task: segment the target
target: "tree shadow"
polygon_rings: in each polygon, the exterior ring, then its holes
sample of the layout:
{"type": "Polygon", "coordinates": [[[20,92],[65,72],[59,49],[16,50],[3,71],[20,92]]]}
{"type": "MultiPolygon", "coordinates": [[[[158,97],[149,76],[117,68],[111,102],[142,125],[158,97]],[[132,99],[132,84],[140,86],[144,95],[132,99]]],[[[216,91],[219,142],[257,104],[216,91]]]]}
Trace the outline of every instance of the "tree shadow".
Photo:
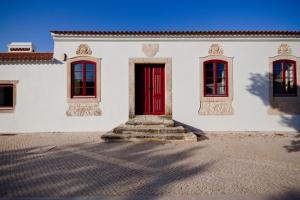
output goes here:
{"type": "Polygon", "coordinates": [[[174,145],[151,142],[145,143],[109,143],[101,142],[97,144],[86,144],[68,145],[54,148],[47,152],[39,154],[29,154],[33,149],[42,147],[29,148],[0,152],[0,197],[67,197],[90,196],[110,197],[113,196],[123,196],[128,199],[132,199],[138,196],[143,196],[146,200],[150,195],[152,200],[157,195],[163,195],[166,189],[173,184],[186,180],[202,173],[208,169],[215,161],[192,164],[189,162],[195,154],[205,147],[200,145],[176,149],[174,145]]]}
{"type": "MultiPolygon", "coordinates": [[[[300,132],[300,115],[298,114],[293,114],[295,113],[295,109],[299,109],[298,108],[292,108],[285,103],[284,100],[284,96],[282,99],[283,101],[279,102],[273,101],[275,100],[270,101],[270,100],[269,91],[269,84],[270,77],[272,77],[270,73],[261,74],[259,73],[250,73],[250,75],[249,79],[252,83],[246,87],[247,91],[256,96],[262,101],[265,106],[271,108],[272,110],[276,110],[276,111],[280,117],[280,123],[284,125],[285,126],[293,128],[296,132],[300,132]]],[[[298,139],[292,141],[290,145],[284,147],[286,148],[288,152],[293,152],[300,151],[300,140],[298,139]]],[[[299,138],[299,134],[298,133],[295,137],[295,138],[299,138]]],[[[299,86],[297,86],[297,91],[299,91],[299,86]]]]}
{"type": "Polygon", "coordinates": [[[299,200],[300,198],[300,191],[298,190],[290,189],[292,190],[289,190],[283,194],[271,196],[267,199],[274,200],[299,200]]]}

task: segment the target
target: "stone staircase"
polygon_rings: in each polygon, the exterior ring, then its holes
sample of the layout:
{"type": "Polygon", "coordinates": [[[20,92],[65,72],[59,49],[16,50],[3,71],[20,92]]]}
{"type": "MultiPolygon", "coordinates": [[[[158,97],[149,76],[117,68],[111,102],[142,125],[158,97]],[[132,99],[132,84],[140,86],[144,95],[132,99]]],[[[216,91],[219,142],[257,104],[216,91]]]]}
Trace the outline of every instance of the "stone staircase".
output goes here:
{"type": "Polygon", "coordinates": [[[164,117],[154,116],[137,116],[131,119],[124,124],[122,124],[115,128],[110,132],[105,133],[101,138],[106,141],[160,141],[164,142],[181,141],[197,141],[196,135],[191,132],[187,132],[185,128],[181,126],[176,125],[173,120],[164,117]]]}

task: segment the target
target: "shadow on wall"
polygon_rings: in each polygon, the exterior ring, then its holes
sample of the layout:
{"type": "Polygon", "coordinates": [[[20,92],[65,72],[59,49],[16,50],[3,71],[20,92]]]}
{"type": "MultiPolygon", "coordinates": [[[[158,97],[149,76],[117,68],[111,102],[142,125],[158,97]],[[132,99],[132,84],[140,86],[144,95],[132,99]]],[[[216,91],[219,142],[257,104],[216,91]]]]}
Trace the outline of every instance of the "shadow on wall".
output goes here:
{"type": "MultiPolygon", "coordinates": [[[[281,113],[279,115],[281,119],[280,123],[288,127],[292,127],[295,131],[300,132],[300,116],[298,115],[294,115],[290,114],[291,110],[284,106],[279,106],[279,104],[273,103],[269,103],[271,102],[269,98],[269,78],[271,74],[269,73],[262,74],[256,73],[250,73],[250,78],[251,84],[247,86],[247,91],[256,96],[261,100],[266,107],[269,107],[277,110],[281,113]]],[[[290,146],[285,146],[285,147],[289,153],[290,152],[300,151],[300,139],[299,141],[300,134],[298,134],[294,137],[298,139],[292,141],[290,146]]],[[[299,88],[296,90],[299,91],[299,88]]]]}
{"type": "Polygon", "coordinates": [[[180,183],[180,182],[198,175],[206,171],[215,161],[191,164],[194,154],[206,146],[192,146],[188,148],[178,149],[174,152],[174,146],[163,145],[159,143],[100,143],[98,144],[82,144],[65,146],[57,148],[45,153],[39,154],[27,154],[32,148],[0,152],[1,163],[0,164],[0,183],[1,187],[0,194],[1,197],[61,197],[96,196],[102,197],[123,196],[127,199],[133,199],[137,196],[144,196],[143,199],[148,199],[147,195],[154,199],[153,195],[163,195],[168,188],[180,183]]]}

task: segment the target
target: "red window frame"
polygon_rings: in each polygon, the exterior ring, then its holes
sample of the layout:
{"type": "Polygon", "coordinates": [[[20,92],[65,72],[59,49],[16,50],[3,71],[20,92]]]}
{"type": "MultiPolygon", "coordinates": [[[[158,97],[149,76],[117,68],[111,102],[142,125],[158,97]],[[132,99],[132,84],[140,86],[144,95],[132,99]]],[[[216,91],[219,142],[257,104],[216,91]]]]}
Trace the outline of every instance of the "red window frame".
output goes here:
{"type": "Polygon", "coordinates": [[[204,84],[203,86],[204,96],[207,97],[228,97],[228,62],[223,60],[208,60],[203,63],[203,80],[204,84]],[[217,88],[217,72],[216,67],[217,63],[221,63],[224,64],[225,68],[225,94],[216,94],[217,88]],[[213,70],[214,90],[214,94],[206,94],[206,64],[208,64],[209,63],[213,63],[213,70]]]}
{"type": "Polygon", "coordinates": [[[71,63],[71,98],[96,98],[97,96],[97,75],[96,77],[97,72],[97,68],[96,63],[91,61],[87,61],[83,60],[84,61],[78,61],[71,63]],[[81,64],[83,65],[82,69],[83,83],[82,90],[83,88],[83,95],[74,95],[74,65],[76,65],[77,64],[81,64]],[[86,64],[94,64],[94,95],[87,95],[86,92],[86,64]]]}
{"type": "MultiPolygon", "coordinates": [[[[297,74],[296,69],[297,71],[296,62],[297,61],[289,60],[277,60],[273,62],[272,75],[272,79],[273,87],[272,89],[273,93],[273,97],[286,97],[297,96],[297,74]],[[292,63],[293,65],[293,76],[294,78],[293,83],[295,90],[295,92],[293,93],[288,93],[274,94],[274,72],[275,64],[278,64],[276,63],[281,63],[282,77],[282,81],[283,83],[282,87],[285,88],[285,78],[286,80],[285,72],[286,64],[288,63],[292,63]]],[[[285,89],[281,90],[284,91],[284,90],[285,89]]]]}
{"type": "Polygon", "coordinates": [[[14,107],[14,91],[15,87],[14,89],[14,84],[4,83],[5,84],[0,84],[0,87],[4,87],[2,88],[7,87],[12,88],[12,98],[11,96],[12,101],[10,106],[0,106],[0,109],[13,109],[14,107]]]}

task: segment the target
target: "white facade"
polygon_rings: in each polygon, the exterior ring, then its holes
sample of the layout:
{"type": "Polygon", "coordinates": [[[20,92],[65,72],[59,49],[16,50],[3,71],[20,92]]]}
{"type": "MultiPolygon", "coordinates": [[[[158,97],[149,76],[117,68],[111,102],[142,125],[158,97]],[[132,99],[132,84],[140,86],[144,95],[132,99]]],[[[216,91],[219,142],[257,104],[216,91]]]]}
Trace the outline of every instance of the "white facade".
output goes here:
{"type": "MultiPolygon", "coordinates": [[[[283,114],[269,114],[269,80],[255,79],[250,78],[264,76],[269,73],[269,58],[278,55],[278,49],[281,44],[288,44],[291,50],[291,55],[300,57],[300,37],[293,37],[229,38],[225,37],[213,38],[167,38],[131,37],[127,38],[113,37],[67,36],[54,35],[54,58],[59,61],[53,63],[45,62],[0,62],[0,80],[18,80],[16,96],[16,106],[13,113],[0,113],[0,132],[62,132],[95,131],[107,131],[118,125],[127,121],[129,117],[129,58],[149,58],[142,50],[144,44],[158,44],[159,49],[154,58],[171,58],[172,72],[172,119],[204,131],[291,131],[300,130],[300,115],[283,114]],[[67,68],[66,61],[62,61],[62,55],[66,54],[67,59],[77,56],[76,51],[80,44],[87,44],[93,53],[89,56],[101,59],[101,79],[100,84],[101,96],[99,106],[102,112],[99,116],[69,116],[65,114],[68,109],[67,94],[67,68]],[[233,115],[199,115],[200,101],[200,87],[203,87],[200,78],[200,72],[201,66],[200,57],[209,56],[208,52],[212,44],[219,44],[223,49],[225,57],[233,57],[233,99],[232,103],[233,115]],[[251,91],[256,81],[264,81],[265,85],[251,91]]],[[[297,62],[298,75],[300,70],[297,62]]],[[[300,76],[297,83],[299,88],[300,76]]]]}

